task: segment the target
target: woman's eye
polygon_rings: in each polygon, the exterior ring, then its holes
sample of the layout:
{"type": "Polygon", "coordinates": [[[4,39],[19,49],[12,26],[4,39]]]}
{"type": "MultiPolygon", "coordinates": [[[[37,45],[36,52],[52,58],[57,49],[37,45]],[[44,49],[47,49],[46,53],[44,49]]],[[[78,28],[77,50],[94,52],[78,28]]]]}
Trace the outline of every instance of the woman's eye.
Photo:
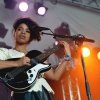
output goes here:
{"type": "Polygon", "coordinates": [[[20,31],[22,29],[18,28],[17,31],[20,31]]]}
{"type": "Polygon", "coordinates": [[[28,30],[25,32],[30,33],[30,31],[28,30]]]}

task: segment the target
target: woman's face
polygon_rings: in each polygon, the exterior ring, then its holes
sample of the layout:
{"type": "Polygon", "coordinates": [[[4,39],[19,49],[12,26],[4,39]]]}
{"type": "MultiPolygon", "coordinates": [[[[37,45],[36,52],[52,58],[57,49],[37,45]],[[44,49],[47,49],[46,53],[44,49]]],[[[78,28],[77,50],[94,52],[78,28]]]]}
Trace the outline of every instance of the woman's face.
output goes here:
{"type": "Polygon", "coordinates": [[[28,44],[29,43],[30,35],[30,31],[27,25],[23,23],[21,24],[17,27],[17,28],[14,33],[14,35],[16,43],[21,44],[28,44]]]}

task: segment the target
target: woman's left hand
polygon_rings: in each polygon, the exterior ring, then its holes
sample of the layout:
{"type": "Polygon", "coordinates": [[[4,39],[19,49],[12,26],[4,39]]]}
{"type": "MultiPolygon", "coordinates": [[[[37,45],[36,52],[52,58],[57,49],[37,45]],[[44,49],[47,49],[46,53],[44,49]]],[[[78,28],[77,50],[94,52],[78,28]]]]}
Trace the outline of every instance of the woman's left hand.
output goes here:
{"type": "Polygon", "coordinates": [[[66,41],[60,41],[58,42],[64,46],[65,54],[66,55],[72,56],[71,55],[71,53],[69,45],[66,41]]]}

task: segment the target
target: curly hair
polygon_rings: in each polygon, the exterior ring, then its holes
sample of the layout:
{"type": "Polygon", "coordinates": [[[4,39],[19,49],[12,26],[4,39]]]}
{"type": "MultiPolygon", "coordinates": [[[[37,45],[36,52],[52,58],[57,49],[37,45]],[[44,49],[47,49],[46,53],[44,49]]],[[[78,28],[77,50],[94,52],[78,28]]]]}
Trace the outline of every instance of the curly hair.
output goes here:
{"type": "Polygon", "coordinates": [[[37,30],[39,26],[36,22],[29,18],[20,18],[18,19],[17,19],[13,26],[13,27],[15,30],[16,32],[17,27],[21,24],[23,23],[27,25],[30,31],[30,37],[29,42],[32,42],[30,41],[35,40],[40,41],[41,39],[40,32],[37,30]]]}

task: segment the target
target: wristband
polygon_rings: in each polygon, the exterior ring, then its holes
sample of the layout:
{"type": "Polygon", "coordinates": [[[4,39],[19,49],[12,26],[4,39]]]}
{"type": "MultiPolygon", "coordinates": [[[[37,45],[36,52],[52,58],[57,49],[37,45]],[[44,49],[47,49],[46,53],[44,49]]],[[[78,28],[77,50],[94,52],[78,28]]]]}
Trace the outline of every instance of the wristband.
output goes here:
{"type": "Polygon", "coordinates": [[[70,61],[71,59],[71,58],[68,54],[64,56],[64,60],[66,61],[70,61]]]}

